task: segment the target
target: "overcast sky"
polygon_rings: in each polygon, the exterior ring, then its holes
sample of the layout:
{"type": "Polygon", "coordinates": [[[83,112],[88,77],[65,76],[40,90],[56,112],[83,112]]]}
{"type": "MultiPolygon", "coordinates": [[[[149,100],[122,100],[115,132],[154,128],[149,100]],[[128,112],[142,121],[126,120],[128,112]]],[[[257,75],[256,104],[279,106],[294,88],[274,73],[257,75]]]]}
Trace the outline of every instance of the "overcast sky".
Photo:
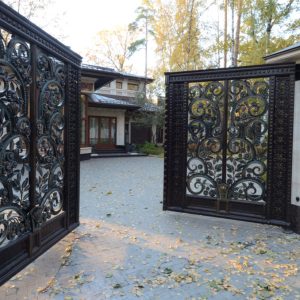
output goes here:
{"type": "MultiPolygon", "coordinates": [[[[92,48],[89,46],[94,42],[94,38],[97,32],[107,29],[113,29],[117,27],[126,26],[134,20],[136,16],[135,11],[141,4],[141,0],[86,0],[82,1],[66,0],[54,0],[54,4],[50,6],[48,10],[36,23],[40,23],[44,29],[51,34],[64,36],[64,43],[72,48],[76,52],[81,52],[88,48],[92,48]],[[56,14],[60,15],[62,12],[66,12],[63,18],[59,18],[60,22],[59,29],[56,24],[50,21],[55,19],[56,14]]],[[[143,65],[144,53],[142,49],[133,57],[134,65],[132,71],[143,76],[144,70],[144,63],[143,65]]],[[[150,67],[153,59],[150,56],[150,67]]]]}

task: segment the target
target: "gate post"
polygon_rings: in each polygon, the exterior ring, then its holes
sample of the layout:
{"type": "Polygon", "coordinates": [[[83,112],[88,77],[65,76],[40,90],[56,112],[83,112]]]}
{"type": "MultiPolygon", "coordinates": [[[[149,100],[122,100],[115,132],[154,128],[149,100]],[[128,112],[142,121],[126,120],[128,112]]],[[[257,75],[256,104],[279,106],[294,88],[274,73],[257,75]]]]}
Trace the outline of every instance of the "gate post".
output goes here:
{"type": "Polygon", "coordinates": [[[275,92],[273,117],[272,115],[273,122],[270,125],[269,148],[268,154],[271,159],[270,164],[268,183],[271,183],[267,186],[269,187],[268,196],[270,208],[270,219],[280,224],[280,220],[285,220],[287,224],[291,224],[291,206],[290,202],[291,194],[292,162],[293,134],[293,129],[294,79],[294,67],[290,74],[285,76],[279,76],[275,78],[274,92],[275,92]]]}
{"type": "Polygon", "coordinates": [[[80,103],[78,100],[80,97],[80,69],[77,68],[70,64],[69,64],[67,68],[68,80],[67,84],[66,107],[66,113],[67,117],[66,126],[66,138],[65,136],[68,151],[66,159],[66,194],[65,209],[68,215],[66,225],[68,229],[71,223],[71,230],[79,224],[79,204],[80,174],[79,170],[80,160],[80,147],[79,149],[80,141],[80,103]]]}
{"type": "Polygon", "coordinates": [[[168,74],[166,77],[166,81],[167,86],[166,90],[167,94],[166,112],[167,110],[166,122],[165,155],[164,178],[164,200],[163,209],[165,210],[170,207],[175,206],[175,203],[180,203],[183,209],[186,195],[186,171],[187,149],[187,129],[188,91],[188,83],[170,83],[168,74]]]}

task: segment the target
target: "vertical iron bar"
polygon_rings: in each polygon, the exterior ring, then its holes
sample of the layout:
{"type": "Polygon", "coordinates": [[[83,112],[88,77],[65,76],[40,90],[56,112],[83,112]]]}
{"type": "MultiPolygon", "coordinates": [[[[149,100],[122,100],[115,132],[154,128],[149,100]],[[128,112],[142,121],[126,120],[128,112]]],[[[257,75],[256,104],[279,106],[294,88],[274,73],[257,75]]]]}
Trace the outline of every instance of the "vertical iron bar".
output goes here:
{"type": "Polygon", "coordinates": [[[31,44],[31,54],[32,66],[31,64],[32,69],[31,71],[32,81],[30,89],[30,97],[29,101],[30,113],[30,125],[31,129],[30,142],[30,154],[29,158],[30,170],[29,176],[30,188],[29,192],[30,200],[30,209],[34,208],[36,204],[36,197],[35,193],[36,189],[36,157],[37,153],[36,148],[37,130],[36,125],[36,121],[38,109],[37,104],[38,106],[38,99],[36,79],[37,66],[36,65],[37,52],[37,48],[35,44],[31,44]]]}
{"type": "Polygon", "coordinates": [[[66,216],[65,221],[65,225],[68,230],[70,226],[70,205],[69,200],[70,202],[69,191],[69,166],[68,162],[69,156],[68,158],[69,146],[69,139],[68,134],[70,126],[70,106],[69,101],[70,103],[69,93],[71,88],[70,83],[71,66],[68,64],[66,65],[65,66],[65,71],[67,75],[66,82],[65,90],[64,113],[64,121],[65,125],[64,130],[64,158],[65,156],[63,175],[64,173],[63,180],[63,204],[66,216]]]}
{"type": "Polygon", "coordinates": [[[224,116],[223,132],[222,151],[222,182],[225,183],[226,183],[226,176],[227,156],[227,137],[228,123],[228,92],[229,94],[228,87],[228,80],[225,80],[224,85],[224,89],[225,93],[224,98],[224,116]]]}

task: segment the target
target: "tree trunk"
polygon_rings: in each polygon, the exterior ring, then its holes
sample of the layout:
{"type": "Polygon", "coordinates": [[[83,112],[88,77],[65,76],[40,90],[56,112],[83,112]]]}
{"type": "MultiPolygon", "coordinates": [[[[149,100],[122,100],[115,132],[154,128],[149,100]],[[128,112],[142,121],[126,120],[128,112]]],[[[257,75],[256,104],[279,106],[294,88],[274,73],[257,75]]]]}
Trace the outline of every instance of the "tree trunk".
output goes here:
{"type": "Polygon", "coordinates": [[[220,49],[221,51],[220,44],[220,9],[218,9],[218,13],[217,28],[217,67],[220,68],[221,64],[220,65],[221,61],[221,56],[220,49]]]}
{"type": "Polygon", "coordinates": [[[144,92],[144,98],[146,101],[147,93],[147,85],[148,67],[148,12],[147,15],[145,17],[145,75],[144,92]]]}
{"type": "Polygon", "coordinates": [[[231,49],[231,66],[234,66],[234,61],[235,53],[234,55],[235,49],[235,43],[234,30],[235,32],[234,23],[234,0],[231,0],[231,24],[232,22],[231,27],[232,32],[231,35],[231,44],[232,42],[231,49]]]}
{"type": "Polygon", "coordinates": [[[234,58],[234,66],[237,66],[238,62],[239,49],[240,39],[240,32],[241,18],[242,12],[243,0],[238,0],[237,5],[237,15],[236,30],[235,41],[234,58]]]}
{"type": "Polygon", "coordinates": [[[191,45],[192,37],[191,35],[193,26],[192,21],[193,23],[194,4],[194,0],[191,1],[191,6],[189,14],[189,18],[188,35],[188,41],[187,56],[186,69],[189,70],[190,68],[190,61],[191,45]]]}
{"type": "Polygon", "coordinates": [[[224,3],[224,68],[228,67],[227,66],[227,53],[228,49],[227,32],[227,16],[228,4],[228,0],[225,0],[224,3]]]}

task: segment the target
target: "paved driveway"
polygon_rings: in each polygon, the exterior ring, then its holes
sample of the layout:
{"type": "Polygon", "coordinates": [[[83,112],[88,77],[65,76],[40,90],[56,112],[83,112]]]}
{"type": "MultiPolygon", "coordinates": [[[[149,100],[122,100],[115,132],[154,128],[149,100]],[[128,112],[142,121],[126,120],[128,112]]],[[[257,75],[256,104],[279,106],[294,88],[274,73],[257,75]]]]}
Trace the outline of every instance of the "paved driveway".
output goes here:
{"type": "Polygon", "coordinates": [[[0,288],[0,299],[139,299],[300,299],[300,277],[298,273],[300,262],[300,236],[289,232],[285,232],[279,227],[208,217],[162,211],[162,188],[163,160],[155,157],[115,158],[95,159],[81,163],[81,226],[7,283],[0,288]]]}

